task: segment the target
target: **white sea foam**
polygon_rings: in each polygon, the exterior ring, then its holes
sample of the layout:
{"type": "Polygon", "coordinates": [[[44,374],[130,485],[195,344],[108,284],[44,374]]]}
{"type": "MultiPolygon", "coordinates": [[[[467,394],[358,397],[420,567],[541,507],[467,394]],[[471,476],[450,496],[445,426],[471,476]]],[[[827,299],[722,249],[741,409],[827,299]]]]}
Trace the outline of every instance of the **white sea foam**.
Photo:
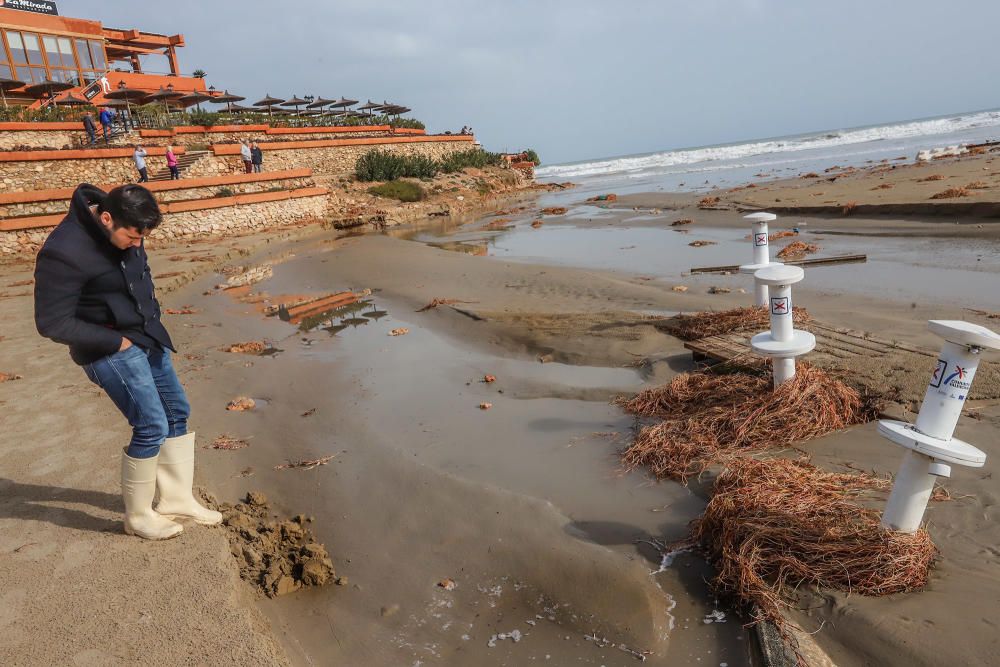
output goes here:
{"type": "MultiPolygon", "coordinates": [[[[537,177],[546,179],[575,178],[612,174],[627,176],[645,174],[693,164],[727,161],[724,168],[738,166],[728,162],[759,155],[829,148],[855,144],[947,134],[975,128],[1000,126],[1000,110],[996,110],[924,120],[870,127],[816,133],[791,137],[717,146],[667,151],[644,155],[630,156],[562,165],[543,166],[536,171],[537,177]]],[[[691,169],[690,171],[714,170],[712,165],[703,165],[701,169],[691,169]]]]}

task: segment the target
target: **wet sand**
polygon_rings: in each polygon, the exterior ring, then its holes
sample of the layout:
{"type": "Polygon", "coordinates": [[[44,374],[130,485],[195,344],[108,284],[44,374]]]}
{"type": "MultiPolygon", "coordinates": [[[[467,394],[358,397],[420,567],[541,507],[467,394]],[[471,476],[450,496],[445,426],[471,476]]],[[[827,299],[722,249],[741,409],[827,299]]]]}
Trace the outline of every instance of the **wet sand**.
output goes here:
{"type": "MultiPolygon", "coordinates": [[[[162,299],[166,307],[192,306],[198,312],[166,320],[182,350],[176,362],[195,409],[192,422],[203,444],[223,433],[250,440],[250,447],[235,451],[199,450],[198,478],[222,500],[234,501],[251,489],[266,492],[278,514],[311,514],[345,584],[245,606],[247,588],[214,589],[200,599],[217,608],[228,632],[185,637],[182,652],[165,642],[152,653],[161,663],[196,650],[213,664],[227,664],[226,644],[243,646],[232,662],[268,664],[282,659],[258,619],[262,610],[292,664],[434,665],[635,664],[635,652],[648,652],[650,664],[749,664],[748,632],[710,596],[705,580],[712,575],[698,557],[683,553],[664,567],[653,541],[678,541],[705,504],[707,484],[652,483],[643,473],[622,473],[617,457],[633,423],[607,404],[612,395],[663,382],[693,366],[681,343],[655,329],[655,319],[676,312],[745,305],[750,285],[743,276],[687,276],[691,265],[742,258],[743,223],[732,211],[668,210],[663,200],[609,211],[587,205],[532,228],[533,209],[513,218],[514,230],[497,234],[430,226],[396,236],[341,237],[317,230],[240,252],[232,240],[231,256],[162,299]],[[256,294],[320,294],[372,288],[370,304],[307,331],[261,314],[255,305],[213,289],[225,264],[257,265],[274,260],[273,277],[251,288],[256,294]],[[266,338],[282,351],[271,358],[222,353],[227,343],[266,338]],[[281,462],[334,455],[332,462],[311,470],[275,470],[281,462]],[[225,403],[240,394],[259,399],[256,411],[227,413],[225,403]],[[436,247],[452,241],[485,248],[490,257],[436,247]],[[576,241],[603,228],[619,229],[600,243],[576,241]],[[465,302],[416,313],[435,297],[465,302]],[[688,233],[670,232],[672,219],[694,218],[688,233]],[[703,234],[717,246],[686,247],[703,234]],[[729,286],[729,294],[707,294],[713,285],[729,286]],[[656,246],[669,233],[686,241],[656,246]],[[437,585],[447,578],[458,584],[451,591],[437,585]]],[[[7,489],[34,479],[72,491],[47,490],[40,504],[19,493],[5,499],[7,535],[58,547],[42,552],[3,548],[12,578],[54,571],[53,589],[33,602],[39,586],[8,583],[5,656],[23,655],[32,640],[26,618],[51,627],[60,594],[77,601],[98,584],[108,549],[127,554],[114,573],[158,560],[161,546],[188,558],[197,543],[215,556],[229,553],[221,531],[193,528],[168,545],[137,545],[117,535],[115,443],[128,438],[110,406],[62,353],[30,330],[31,298],[14,286],[0,303],[5,322],[0,371],[23,373],[26,379],[0,385],[0,401],[13,419],[4,434],[7,489]],[[74,489],[92,489],[106,496],[99,527],[59,523],[87,501],[74,489]],[[76,533],[84,537],[90,571],[76,559],[76,533]],[[60,406],[39,414],[39,402],[57,398],[60,406]],[[53,524],[52,534],[35,541],[31,532],[53,524]],[[40,505],[39,516],[24,516],[24,507],[40,505]],[[50,498],[73,497],[67,509],[50,498]]],[[[801,623],[840,664],[966,664],[988,664],[995,646],[988,615],[1000,591],[991,517],[995,489],[989,459],[985,470],[957,470],[949,486],[962,500],[934,506],[927,516],[944,557],[927,591],[890,600],[824,595],[801,623]]],[[[934,349],[939,341],[925,330],[928,318],[976,318],[965,308],[999,311],[996,263],[977,268],[968,300],[909,299],[901,267],[924,266],[928,281],[962,280],[928,252],[918,262],[899,257],[898,235],[940,224],[878,219],[883,234],[869,239],[871,264],[900,289],[846,280],[858,267],[809,271],[797,298],[816,318],[934,349]]],[[[821,463],[894,471],[900,453],[867,425],[805,445],[821,463]]],[[[984,419],[963,422],[958,434],[988,450],[1000,424],[996,401],[969,403],[984,419]]],[[[184,604],[172,598],[166,615],[129,600],[119,616],[149,618],[151,634],[166,636],[184,604]]],[[[166,248],[152,250],[153,274],[184,273],[160,283],[187,281],[184,262],[163,262],[166,248]]],[[[24,266],[5,269],[3,285],[26,278],[24,266]]],[[[798,218],[811,233],[826,224],[821,218],[798,218]]],[[[544,197],[542,204],[573,202],[570,194],[544,197]]],[[[969,248],[948,240],[947,251],[961,257],[969,248]]],[[[970,234],[989,246],[993,239],[979,229],[970,234]]],[[[875,229],[849,217],[861,233],[875,229]]],[[[88,658],[50,652],[51,659],[88,658]]]]}

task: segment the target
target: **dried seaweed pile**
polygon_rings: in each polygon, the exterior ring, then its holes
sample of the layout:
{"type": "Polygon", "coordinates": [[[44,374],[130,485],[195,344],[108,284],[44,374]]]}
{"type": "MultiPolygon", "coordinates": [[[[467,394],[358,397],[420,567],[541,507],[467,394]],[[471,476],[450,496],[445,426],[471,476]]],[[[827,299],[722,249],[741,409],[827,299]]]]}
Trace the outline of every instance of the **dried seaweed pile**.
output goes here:
{"type": "MultiPolygon", "coordinates": [[[[706,311],[687,314],[680,314],[655,323],[656,328],[682,340],[692,340],[720,334],[738,332],[755,332],[767,330],[770,326],[770,314],[765,306],[751,306],[719,311],[706,311]]],[[[811,318],[805,309],[793,306],[793,321],[798,325],[809,322],[811,318]]]]}
{"type": "Polygon", "coordinates": [[[864,396],[823,370],[801,363],[793,379],[773,389],[769,377],[742,373],[715,375],[708,373],[690,373],[679,376],[667,385],[644,391],[633,398],[617,402],[625,411],[638,416],[660,418],[659,423],[641,428],[633,443],[623,454],[624,463],[631,469],[646,466],[658,477],[683,481],[704,471],[713,464],[728,464],[742,453],[759,450],[784,447],[873,419],[879,411],[874,398],[864,396]]]}
{"type": "Polygon", "coordinates": [[[798,241],[794,241],[787,245],[776,254],[776,257],[783,259],[803,256],[809,254],[819,251],[819,245],[798,241]]]}
{"type": "Polygon", "coordinates": [[[864,497],[889,490],[889,480],[869,475],[825,472],[801,460],[778,459],[765,461],[743,458],[730,461],[715,483],[714,494],[703,516],[693,523],[692,541],[701,547],[717,571],[713,584],[719,594],[732,596],[754,610],[755,621],[770,620],[782,628],[781,608],[794,598],[795,588],[806,585],[870,596],[882,596],[920,589],[927,583],[929,570],[938,553],[928,533],[922,529],[911,535],[888,531],[880,527],[880,513],[861,504],[864,497]]]}

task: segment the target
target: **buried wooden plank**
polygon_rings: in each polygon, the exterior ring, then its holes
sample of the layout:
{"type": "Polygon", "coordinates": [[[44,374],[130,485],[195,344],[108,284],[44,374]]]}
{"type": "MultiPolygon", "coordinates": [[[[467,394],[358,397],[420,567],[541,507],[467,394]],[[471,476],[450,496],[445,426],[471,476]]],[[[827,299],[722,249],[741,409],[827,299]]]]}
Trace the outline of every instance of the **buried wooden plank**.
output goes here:
{"type": "MultiPolygon", "coordinates": [[[[782,263],[787,265],[804,266],[817,266],[850,263],[858,263],[867,261],[867,254],[853,254],[829,257],[798,259],[787,260],[782,263]]],[[[730,272],[734,273],[739,271],[739,265],[725,265],[727,266],[703,267],[698,267],[690,269],[690,274],[730,272]]]]}

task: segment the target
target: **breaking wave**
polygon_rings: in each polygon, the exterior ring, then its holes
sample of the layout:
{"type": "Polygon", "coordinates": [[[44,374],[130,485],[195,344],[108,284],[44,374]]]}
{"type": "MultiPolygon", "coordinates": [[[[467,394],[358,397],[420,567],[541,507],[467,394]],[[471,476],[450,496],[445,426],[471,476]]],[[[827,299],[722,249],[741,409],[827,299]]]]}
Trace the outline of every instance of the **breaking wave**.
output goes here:
{"type": "Polygon", "coordinates": [[[854,144],[946,134],[981,127],[1000,126],[1000,110],[996,110],[878,126],[832,131],[743,143],[677,150],[560,165],[545,166],[536,170],[539,178],[568,178],[616,174],[627,175],[653,172],[691,164],[745,159],[752,156],[829,148],[854,144]]]}

